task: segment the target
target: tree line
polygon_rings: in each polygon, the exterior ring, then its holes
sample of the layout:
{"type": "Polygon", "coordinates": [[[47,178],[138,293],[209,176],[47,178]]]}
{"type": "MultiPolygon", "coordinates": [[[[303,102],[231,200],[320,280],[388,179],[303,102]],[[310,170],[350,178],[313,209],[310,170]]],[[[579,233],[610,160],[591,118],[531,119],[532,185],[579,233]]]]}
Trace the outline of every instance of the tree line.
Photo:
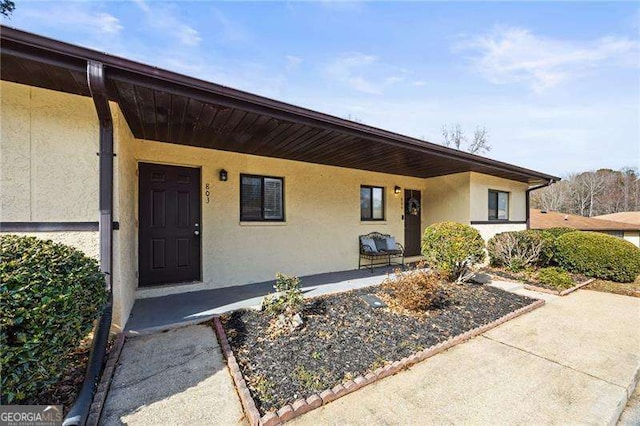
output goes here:
{"type": "Polygon", "coordinates": [[[570,174],[566,176],[559,182],[531,193],[531,207],[546,210],[586,216],[590,217],[605,214],[628,211],[640,211],[640,173],[637,167],[627,167],[619,170],[603,169],[570,174]]]}

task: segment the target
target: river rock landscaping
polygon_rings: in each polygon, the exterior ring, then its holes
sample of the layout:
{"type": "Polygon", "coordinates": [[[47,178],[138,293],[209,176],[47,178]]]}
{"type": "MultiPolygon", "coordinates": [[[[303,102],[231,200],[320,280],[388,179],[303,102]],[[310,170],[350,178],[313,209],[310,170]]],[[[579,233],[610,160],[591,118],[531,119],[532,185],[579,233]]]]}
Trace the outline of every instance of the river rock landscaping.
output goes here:
{"type": "Polygon", "coordinates": [[[285,405],[386,365],[473,329],[490,323],[512,312],[536,302],[536,300],[483,285],[443,283],[436,300],[428,311],[414,313],[392,307],[373,307],[362,296],[373,295],[386,302],[392,301],[389,288],[382,285],[306,300],[302,309],[304,326],[290,333],[273,333],[273,316],[264,311],[241,310],[222,316],[221,320],[230,344],[252,396],[261,414],[274,411],[285,405]]]}

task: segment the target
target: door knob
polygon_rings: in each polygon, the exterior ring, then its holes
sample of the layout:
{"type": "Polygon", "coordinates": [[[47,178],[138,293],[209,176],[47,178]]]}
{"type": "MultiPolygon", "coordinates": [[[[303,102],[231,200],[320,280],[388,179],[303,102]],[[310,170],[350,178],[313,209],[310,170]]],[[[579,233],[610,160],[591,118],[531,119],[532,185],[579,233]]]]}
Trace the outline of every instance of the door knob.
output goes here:
{"type": "Polygon", "coordinates": [[[198,230],[195,230],[194,233],[194,235],[198,236],[200,233],[198,230]]]}

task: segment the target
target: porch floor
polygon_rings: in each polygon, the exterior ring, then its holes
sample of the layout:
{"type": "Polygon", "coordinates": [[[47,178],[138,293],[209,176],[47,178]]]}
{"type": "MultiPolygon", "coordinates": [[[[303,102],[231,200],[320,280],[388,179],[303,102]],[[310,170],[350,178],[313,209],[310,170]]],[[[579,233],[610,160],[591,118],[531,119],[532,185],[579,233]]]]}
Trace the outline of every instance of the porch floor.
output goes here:
{"type": "MultiPolygon", "coordinates": [[[[265,282],[216,289],[204,290],[136,300],[124,331],[130,335],[146,334],[199,322],[223,313],[242,308],[260,307],[263,297],[273,292],[274,280],[265,282]]],[[[300,277],[303,292],[306,297],[311,297],[365,287],[379,284],[398,267],[393,264],[391,267],[383,266],[374,268],[373,273],[367,269],[318,274],[300,277]]]]}

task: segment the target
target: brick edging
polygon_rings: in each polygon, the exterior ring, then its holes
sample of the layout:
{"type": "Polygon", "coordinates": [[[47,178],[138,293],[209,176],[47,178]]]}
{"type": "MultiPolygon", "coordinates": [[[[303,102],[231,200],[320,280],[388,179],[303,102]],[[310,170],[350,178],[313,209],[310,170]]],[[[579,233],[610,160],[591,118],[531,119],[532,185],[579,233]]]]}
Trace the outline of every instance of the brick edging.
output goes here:
{"type": "Polygon", "coordinates": [[[544,300],[539,299],[534,302],[482,326],[473,329],[404,358],[377,369],[363,376],[361,375],[331,388],[284,406],[275,412],[270,412],[261,417],[240,370],[227,339],[224,329],[218,317],[214,318],[215,331],[220,341],[223,353],[227,359],[229,368],[243,406],[252,426],[274,426],[283,423],[339,398],[376,381],[392,375],[415,364],[444,351],[456,345],[479,335],[505,322],[536,309],[545,304],[544,300]]]}
{"type": "Polygon", "coordinates": [[[103,370],[99,384],[94,394],[86,422],[86,426],[94,426],[98,424],[111,382],[115,368],[123,347],[125,340],[125,335],[121,331],[116,337],[113,345],[109,353],[107,361],[103,370]]]}
{"type": "Polygon", "coordinates": [[[523,287],[528,290],[550,294],[560,296],[564,296],[577,290],[589,284],[595,280],[595,278],[591,278],[570,288],[560,291],[553,290],[529,284],[523,284],[523,287]]]}
{"type": "Polygon", "coordinates": [[[236,359],[228,342],[226,334],[218,316],[213,318],[214,328],[219,340],[222,351],[224,356],[227,361],[227,365],[230,372],[245,412],[251,425],[256,426],[260,424],[260,415],[240,370],[236,359]]]}

